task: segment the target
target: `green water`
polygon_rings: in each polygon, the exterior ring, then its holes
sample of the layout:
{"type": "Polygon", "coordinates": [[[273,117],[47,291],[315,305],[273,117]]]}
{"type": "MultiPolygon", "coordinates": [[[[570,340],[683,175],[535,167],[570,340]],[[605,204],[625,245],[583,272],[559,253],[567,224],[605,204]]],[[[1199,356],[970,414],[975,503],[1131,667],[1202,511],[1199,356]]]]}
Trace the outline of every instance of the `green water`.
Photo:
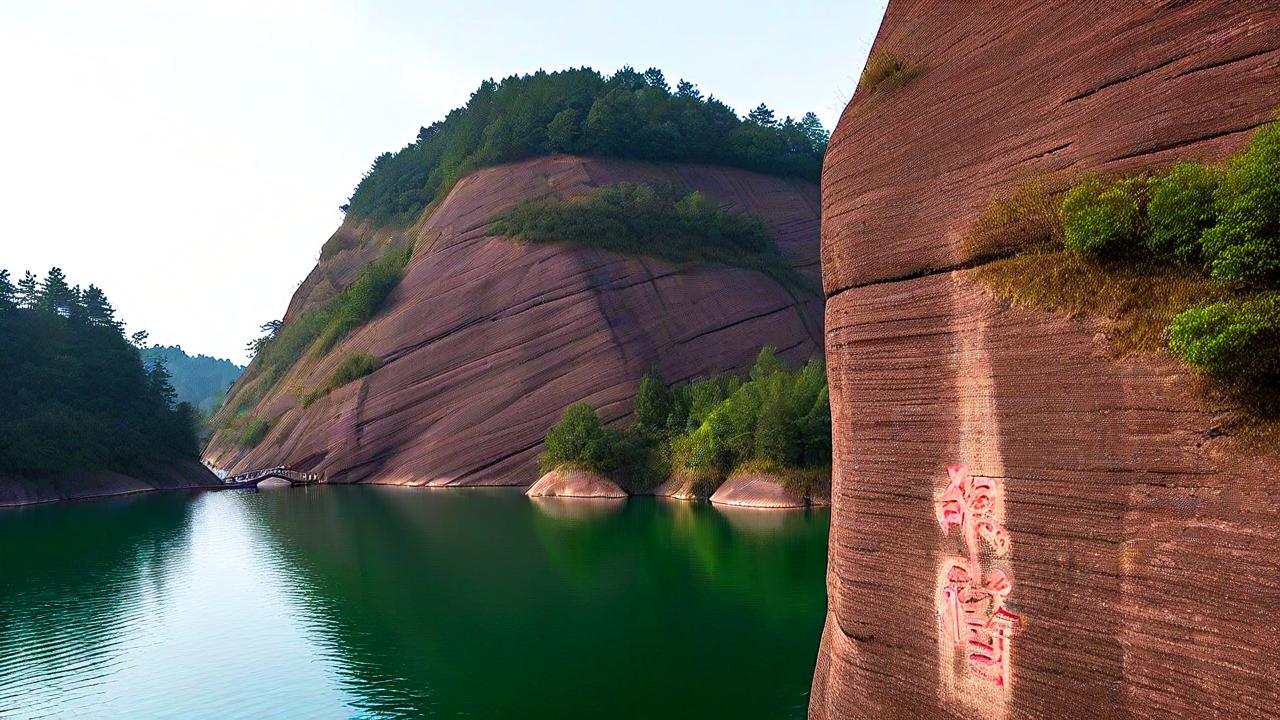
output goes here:
{"type": "Polygon", "coordinates": [[[367,487],[315,488],[152,496],[0,511],[0,717],[143,718],[803,718],[825,605],[826,511],[727,513],[709,506],[636,498],[615,504],[530,500],[511,490],[421,490],[367,487]]]}

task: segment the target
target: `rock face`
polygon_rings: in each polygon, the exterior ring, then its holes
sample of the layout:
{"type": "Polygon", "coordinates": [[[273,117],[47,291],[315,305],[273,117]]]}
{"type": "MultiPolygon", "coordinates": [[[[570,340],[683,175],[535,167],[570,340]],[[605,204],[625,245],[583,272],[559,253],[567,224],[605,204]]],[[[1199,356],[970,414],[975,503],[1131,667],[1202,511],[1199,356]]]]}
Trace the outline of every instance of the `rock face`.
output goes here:
{"type": "Polygon", "coordinates": [[[587,498],[627,498],[627,493],[611,481],[593,473],[578,470],[559,469],[546,473],[524,493],[530,497],[587,498]]]}
{"type": "Polygon", "coordinates": [[[924,65],[925,74],[899,89],[853,98],[834,135],[823,178],[823,259],[835,467],[828,584],[829,607],[809,709],[812,718],[1264,718],[1280,713],[1280,586],[1277,582],[1280,522],[1276,456],[1242,457],[1214,436],[1220,409],[1199,397],[1187,369],[1164,357],[1117,360],[1091,324],[996,302],[964,269],[964,236],[993,194],[1039,174],[1137,170],[1185,158],[1212,159],[1239,148],[1280,107],[1280,3],[1219,0],[1110,3],[1022,2],[953,3],[892,0],[874,49],[924,65]]]}
{"type": "Polygon", "coordinates": [[[130,476],[106,471],[82,473],[73,476],[39,477],[0,476],[0,507],[25,505],[64,500],[78,500],[163,490],[207,489],[221,487],[221,480],[198,462],[189,460],[175,462],[130,476]]]}
{"type": "MultiPolygon", "coordinates": [[[[274,423],[264,442],[249,451],[215,439],[204,455],[216,465],[236,471],[280,464],[325,472],[330,481],[444,485],[527,484],[536,477],[535,461],[545,432],[569,404],[586,400],[611,421],[627,416],[639,378],[653,366],[670,382],[748,367],[762,344],[774,344],[787,362],[801,362],[822,351],[821,296],[794,294],[763,275],[731,268],[676,268],[658,261],[578,248],[523,244],[489,234],[494,217],[521,201],[553,193],[574,194],[623,181],[675,184],[703,191],[727,207],[761,216],[794,266],[818,279],[818,191],[812,184],[710,166],[649,164],[561,156],[486,169],[464,178],[439,205],[427,211],[412,227],[396,230],[346,223],[327,245],[336,253],[325,258],[294,295],[287,319],[332,296],[398,235],[415,239],[415,252],[404,277],[379,316],[347,338],[322,359],[299,362],[251,412],[274,423]],[[368,352],[382,360],[382,368],[303,409],[299,396],[323,384],[341,361],[354,352],[368,352]]],[[[227,402],[233,408],[243,387],[237,385],[227,402]]]]}
{"type": "Polygon", "coordinates": [[[772,509],[801,508],[809,504],[805,497],[787,491],[772,477],[750,474],[730,476],[708,499],[714,504],[747,508],[772,509]]]}

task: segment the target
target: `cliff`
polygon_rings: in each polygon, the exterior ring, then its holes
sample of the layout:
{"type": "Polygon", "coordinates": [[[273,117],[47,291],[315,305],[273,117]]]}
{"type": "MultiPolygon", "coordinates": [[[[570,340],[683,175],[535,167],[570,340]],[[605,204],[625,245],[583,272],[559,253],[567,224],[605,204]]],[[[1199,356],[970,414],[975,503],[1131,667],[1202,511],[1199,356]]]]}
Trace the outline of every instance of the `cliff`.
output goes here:
{"type": "Polygon", "coordinates": [[[1280,517],[1276,456],[1242,457],[1217,435],[1221,407],[1201,398],[1189,370],[1166,357],[1115,358],[1095,323],[998,303],[974,278],[963,244],[969,229],[994,194],[1039,175],[1134,171],[1185,158],[1211,160],[1237,149],[1280,107],[1280,3],[1218,0],[1110,3],[1022,2],[957,3],[891,0],[874,48],[924,71],[902,87],[855,95],[834,133],[823,176],[823,266],[835,465],[828,581],[829,607],[811,699],[812,718],[1273,718],[1280,703],[1279,585],[1280,517]]]}
{"type": "MultiPolygon", "coordinates": [[[[704,192],[727,208],[760,216],[793,266],[818,281],[818,191],[811,183],[704,165],[670,165],[558,156],[485,169],[463,178],[441,202],[425,211],[412,226],[397,230],[348,221],[329,242],[318,266],[300,286],[289,307],[285,323],[348,286],[364,266],[398,240],[413,239],[415,249],[404,276],[380,314],[322,357],[303,356],[249,412],[272,422],[270,431],[259,445],[249,450],[216,435],[204,457],[233,471],[282,463],[327,474],[330,481],[444,485],[529,484],[537,479],[536,460],[544,434],[570,403],[587,400],[610,422],[627,416],[636,387],[645,370],[656,366],[668,382],[748,367],[763,343],[777,346],[783,359],[797,364],[822,351],[821,297],[790,291],[762,274],[725,267],[679,268],[659,261],[586,248],[524,243],[491,234],[493,220],[519,202],[553,193],[568,196],[624,181],[677,185],[704,192]],[[324,383],[343,359],[359,351],[379,358],[381,368],[305,407],[299,398],[324,383]]],[[[225,406],[235,409],[254,373],[252,365],[225,406]]]]}
{"type": "Polygon", "coordinates": [[[178,460],[135,472],[128,475],[109,471],[81,472],[36,477],[0,474],[0,507],[25,505],[65,500],[81,500],[163,490],[190,490],[219,488],[223,483],[211,472],[195,460],[178,460]]]}

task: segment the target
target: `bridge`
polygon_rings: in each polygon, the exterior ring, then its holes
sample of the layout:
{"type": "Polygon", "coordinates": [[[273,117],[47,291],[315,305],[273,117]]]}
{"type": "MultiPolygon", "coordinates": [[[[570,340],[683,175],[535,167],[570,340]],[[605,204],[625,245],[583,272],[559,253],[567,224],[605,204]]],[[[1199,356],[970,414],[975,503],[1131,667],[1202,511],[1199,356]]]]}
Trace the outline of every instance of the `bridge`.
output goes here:
{"type": "Polygon", "coordinates": [[[256,489],[259,483],[270,478],[278,478],[288,481],[291,486],[295,486],[316,484],[325,482],[325,476],[320,473],[311,473],[295,470],[286,466],[277,466],[271,468],[261,469],[228,477],[223,480],[224,485],[229,489],[250,488],[256,489]]]}

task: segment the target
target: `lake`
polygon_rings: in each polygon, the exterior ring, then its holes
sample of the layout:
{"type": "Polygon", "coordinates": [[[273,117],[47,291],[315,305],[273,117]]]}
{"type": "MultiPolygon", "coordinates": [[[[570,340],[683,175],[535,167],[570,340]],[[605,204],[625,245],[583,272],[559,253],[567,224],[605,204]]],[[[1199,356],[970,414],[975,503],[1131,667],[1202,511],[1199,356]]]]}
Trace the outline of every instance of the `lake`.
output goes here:
{"type": "Polygon", "coordinates": [[[643,498],[614,501],[530,500],[514,489],[423,489],[328,486],[194,494],[162,494],[0,511],[0,717],[151,718],[569,718],[803,718],[823,620],[828,511],[726,511],[707,505],[643,498]]]}

